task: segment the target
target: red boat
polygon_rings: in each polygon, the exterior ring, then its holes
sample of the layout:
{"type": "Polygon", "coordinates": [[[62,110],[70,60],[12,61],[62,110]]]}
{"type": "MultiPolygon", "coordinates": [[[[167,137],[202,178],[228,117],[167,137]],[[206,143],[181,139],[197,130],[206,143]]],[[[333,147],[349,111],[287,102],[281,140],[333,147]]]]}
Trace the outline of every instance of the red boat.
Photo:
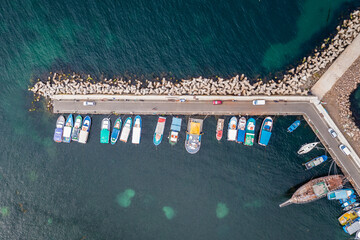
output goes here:
{"type": "Polygon", "coordinates": [[[219,142],[222,138],[223,134],[224,123],[224,119],[218,119],[216,133],[216,138],[219,142]]]}

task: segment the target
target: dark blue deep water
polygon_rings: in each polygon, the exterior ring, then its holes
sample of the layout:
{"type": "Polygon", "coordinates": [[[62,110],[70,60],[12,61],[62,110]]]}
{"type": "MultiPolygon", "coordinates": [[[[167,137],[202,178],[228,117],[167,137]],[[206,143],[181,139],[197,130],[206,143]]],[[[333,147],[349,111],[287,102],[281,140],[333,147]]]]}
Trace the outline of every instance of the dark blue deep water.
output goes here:
{"type": "MultiPolygon", "coordinates": [[[[230,76],[240,73],[253,77],[271,74],[294,65],[332,33],[343,17],[360,5],[359,0],[310,0],[294,1],[274,0],[206,1],[202,0],[184,1],[147,1],[143,0],[125,1],[80,1],[2,0],[0,6],[0,189],[0,239],[72,239],[77,240],[108,239],[349,239],[336,221],[342,210],[338,204],[323,199],[307,205],[295,205],[280,209],[277,205],[287,199],[298,186],[314,177],[328,174],[331,161],[306,173],[301,163],[324,152],[320,149],[300,157],[295,154],[300,145],[316,138],[305,122],[292,134],[286,133],[286,128],[298,117],[276,117],[272,138],[268,147],[255,146],[249,147],[224,141],[218,143],[215,138],[216,118],[210,117],[205,118],[203,142],[200,152],[194,156],[186,153],[184,146],[185,124],[178,144],[171,148],[166,138],[157,149],[151,142],[156,122],[156,116],[144,117],[142,141],[138,147],[131,144],[99,145],[100,116],[93,116],[93,126],[89,143],[85,145],[75,144],[54,144],[52,138],[56,117],[40,106],[36,112],[30,112],[32,95],[26,90],[32,80],[46,76],[52,71],[88,73],[98,77],[125,76],[151,78],[166,76],[177,78],[199,76],[230,76]]],[[[167,136],[170,124],[169,120],[165,132],[167,136]]],[[[258,127],[264,117],[258,117],[258,127]]]]}

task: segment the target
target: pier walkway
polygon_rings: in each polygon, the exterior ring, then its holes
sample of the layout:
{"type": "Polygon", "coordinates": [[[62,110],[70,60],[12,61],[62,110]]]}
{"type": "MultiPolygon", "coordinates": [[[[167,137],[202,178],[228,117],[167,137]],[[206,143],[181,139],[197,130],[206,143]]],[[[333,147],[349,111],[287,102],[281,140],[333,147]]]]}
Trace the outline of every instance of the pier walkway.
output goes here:
{"type": "Polygon", "coordinates": [[[249,97],[221,96],[184,96],[180,97],[162,96],[130,96],[98,95],[57,95],[52,98],[54,113],[104,114],[118,114],[161,115],[161,114],[170,115],[176,114],[183,115],[247,115],[251,116],[258,115],[303,115],[318,137],[353,185],[356,191],[360,194],[360,159],[337,127],[321,104],[317,97],[305,96],[281,96],[261,97],[257,96],[249,97]],[[337,147],[342,143],[347,145],[351,151],[351,155],[347,156],[337,147]],[[266,99],[266,105],[260,106],[254,106],[251,101],[255,99],[266,99]],[[338,134],[338,138],[332,138],[328,131],[329,127],[333,128],[338,134]],[[96,101],[96,106],[84,106],[83,101],[96,101]],[[213,105],[211,100],[222,100],[224,104],[218,105],[213,105]],[[185,102],[180,102],[179,99],[185,99],[185,102]]]}

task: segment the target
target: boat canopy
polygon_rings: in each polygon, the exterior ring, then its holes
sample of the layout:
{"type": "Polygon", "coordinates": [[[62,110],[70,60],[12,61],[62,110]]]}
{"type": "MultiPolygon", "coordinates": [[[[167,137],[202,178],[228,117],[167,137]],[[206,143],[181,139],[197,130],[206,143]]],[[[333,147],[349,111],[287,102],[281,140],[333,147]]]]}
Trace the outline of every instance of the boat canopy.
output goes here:
{"type": "Polygon", "coordinates": [[[181,128],[182,119],[180,118],[173,117],[171,126],[171,130],[180,132],[181,128]]]}
{"type": "Polygon", "coordinates": [[[190,134],[199,135],[200,135],[200,123],[195,122],[191,122],[190,130],[190,134]]]}
{"type": "Polygon", "coordinates": [[[320,182],[313,185],[313,190],[316,196],[320,197],[326,194],[329,190],[325,182],[320,182]]]}
{"type": "Polygon", "coordinates": [[[272,134],[271,132],[267,131],[263,131],[261,132],[261,136],[259,142],[259,143],[266,146],[267,145],[268,145],[270,138],[272,134]]]}

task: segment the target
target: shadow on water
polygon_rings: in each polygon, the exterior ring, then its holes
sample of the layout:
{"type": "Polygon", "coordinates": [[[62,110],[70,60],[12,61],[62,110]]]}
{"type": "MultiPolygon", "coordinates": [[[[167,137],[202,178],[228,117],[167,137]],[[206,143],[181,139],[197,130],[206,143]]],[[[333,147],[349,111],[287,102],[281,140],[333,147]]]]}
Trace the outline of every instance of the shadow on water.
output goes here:
{"type": "Polygon", "coordinates": [[[360,91],[359,84],[358,84],[356,89],[350,94],[350,109],[352,113],[352,116],[354,119],[356,126],[360,128],[360,91]]]}

